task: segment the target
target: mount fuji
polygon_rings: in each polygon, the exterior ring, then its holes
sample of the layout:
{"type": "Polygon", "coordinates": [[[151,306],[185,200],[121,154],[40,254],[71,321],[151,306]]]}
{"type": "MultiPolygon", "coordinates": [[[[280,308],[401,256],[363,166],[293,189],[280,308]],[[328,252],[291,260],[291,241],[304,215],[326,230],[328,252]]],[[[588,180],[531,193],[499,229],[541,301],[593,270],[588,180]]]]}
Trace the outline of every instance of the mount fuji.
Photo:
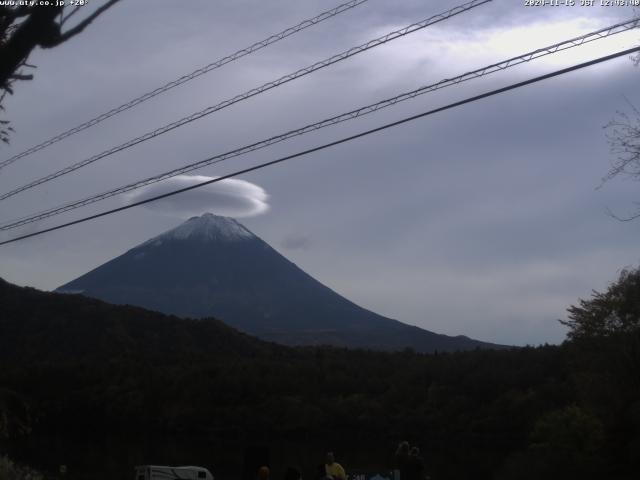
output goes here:
{"type": "Polygon", "coordinates": [[[200,318],[215,317],[240,330],[263,339],[290,345],[325,345],[382,350],[398,350],[409,348],[423,352],[464,350],[478,348],[501,348],[501,346],[474,340],[464,336],[449,336],[438,334],[379,315],[355,304],[311,277],[234,219],[208,213],[190,219],[177,227],[149,240],[57,289],[60,293],[78,293],[116,304],[129,304],[182,317],[200,318]]]}

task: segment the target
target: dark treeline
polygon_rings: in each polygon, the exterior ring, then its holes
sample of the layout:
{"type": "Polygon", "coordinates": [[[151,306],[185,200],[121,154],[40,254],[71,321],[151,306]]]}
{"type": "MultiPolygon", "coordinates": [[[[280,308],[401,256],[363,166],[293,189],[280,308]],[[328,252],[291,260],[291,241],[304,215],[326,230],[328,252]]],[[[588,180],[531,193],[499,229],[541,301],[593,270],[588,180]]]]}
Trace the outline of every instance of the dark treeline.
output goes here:
{"type": "Polygon", "coordinates": [[[20,437],[52,434],[77,435],[129,435],[141,431],[175,435],[190,434],[233,440],[286,438],[303,442],[325,438],[345,438],[391,445],[405,439],[421,446],[432,479],[638,478],[640,442],[640,274],[626,272],[609,291],[570,309],[569,340],[560,346],[423,355],[408,351],[389,353],[329,348],[290,348],[263,342],[240,333],[215,320],[184,320],[130,307],[114,306],[83,297],[45,293],[0,282],[0,433],[6,441],[20,437]]]}

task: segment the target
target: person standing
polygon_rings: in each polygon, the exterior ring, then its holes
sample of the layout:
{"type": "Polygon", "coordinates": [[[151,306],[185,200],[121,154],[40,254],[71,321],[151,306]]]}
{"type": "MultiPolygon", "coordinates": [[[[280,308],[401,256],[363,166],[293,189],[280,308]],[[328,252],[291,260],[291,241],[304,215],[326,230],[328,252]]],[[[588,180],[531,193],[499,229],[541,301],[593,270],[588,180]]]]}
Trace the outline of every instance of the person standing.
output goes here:
{"type": "Polygon", "coordinates": [[[425,468],[424,461],[421,455],[418,447],[414,446],[410,450],[407,463],[407,476],[405,480],[424,480],[425,476],[425,468]]]}
{"type": "Polygon", "coordinates": [[[401,441],[395,453],[394,460],[394,466],[395,470],[399,473],[399,480],[408,480],[410,475],[408,466],[409,462],[410,444],[406,441],[401,441]]]}
{"type": "Polygon", "coordinates": [[[344,468],[340,464],[336,462],[333,452],[328,452],[326,456],[325,469],[326,475],[331,477],[335,480],[346,480],[346,474],[344,468]]]}

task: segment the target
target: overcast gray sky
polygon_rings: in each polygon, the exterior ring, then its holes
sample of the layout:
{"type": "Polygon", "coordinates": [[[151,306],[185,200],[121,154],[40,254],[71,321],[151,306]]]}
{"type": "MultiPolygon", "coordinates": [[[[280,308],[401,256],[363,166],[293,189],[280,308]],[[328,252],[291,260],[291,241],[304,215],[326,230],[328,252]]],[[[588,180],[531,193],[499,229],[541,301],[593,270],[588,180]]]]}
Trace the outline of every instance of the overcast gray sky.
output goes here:
{"type": "MultiPolygon", "coordinates": [[[[603,127],[629,100],[640,105],[637,86],[640,73],[626,57],[478,102],[242,177],[244,181],[173,200],[164,208],[140,208],[0,248],[0,276],[16,284],[51,290],[203,210],[238,216],[246,226],[317,279],[365,308],[439,333],[460,334],[499,343],[532,344],[561,342],[565,332],[558,322],[569,305],[612,282],[621,268],[637,264],[640,221],[624,223],[607,216],[607,207],[621,216],[631,212],[640,196],[640,184],[614,180],[597,189],[611,159],[603,127]]],[[[0,203],[2,222],[232,149],[360,106],[630,18],[634,10],[624,7],[526,7],[523,0],[496,1],[241,103],[0,203]]],[[[208,1],[124,0],[72,41],[52,50],[36,52],[29,60],[38,66],[34,81],[20,83],[5,107],[16,131],[10,146],[0,148],[0,160],[208,63],[338,4],[340,0],[244,0],[208,1]]],[[[155,128],[370,39],[456,6],[457,1],[371,0],[360,7],[213,72],[12,165],[0,173],[1,193],[155,128]]],[[[359,120],[321,131],[193,174],[213,177],[518,81],[638,44],[640,32],[633,31],[412,100],[359,120]]],[[[14,235],[125,203],[131,196],[116,198],[21,230],[14,235]]],[[[172,179],[171,187],[191,180],[172,179]]]]}

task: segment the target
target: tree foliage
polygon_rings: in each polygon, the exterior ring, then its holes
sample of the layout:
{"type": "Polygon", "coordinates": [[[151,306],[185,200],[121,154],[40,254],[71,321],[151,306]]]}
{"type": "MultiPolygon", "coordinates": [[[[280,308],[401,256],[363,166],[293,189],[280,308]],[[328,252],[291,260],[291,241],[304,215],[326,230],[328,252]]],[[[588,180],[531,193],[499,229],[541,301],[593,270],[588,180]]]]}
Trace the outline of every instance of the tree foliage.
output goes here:
{"type": "Polygon", "coordinates": [[[568,337],[570,341],[567,346],[571,352],[573,380],[577,397],[583,406],[595,413],[603,423],[606,435],[609,439],[608,454],[612,465],[626,466],[610,474],[622,475],[621,471],[640,468],[640,461],[636,452],[640,444],[640,340],[640,268],[623,270],[616,281],[611,284],[605,292],[593,292],[590,300],[580,300],[579,305],[568,308],[569,320],[563,323],[569,327],[568,337]]]}
{"type": "Polygon", "coordinates": [[[602,451],[605,437],[602,422],[592,413],[574,404],[542,415],[535,423],[529,439],[528,447],[510,457],[498,475],[499,480],[505,479],[536,480],[543,478],[549,480],[575,478],[586,480],[603,478],[603,460],[602,451]]]}
{"type": "Polygon", "coordinates": [[[164,435],[188,435],[242,443],[283,438],[332,442],[339,438],[391,447],[403,438],[420,446],[433,479],[589,478],[630,479],[638,469],[637,448],[640,444],[639,343],[633,329],[639,273],[627,270],[609,290],[573,308],[570,340],[561,346],[424,355],[409,350],[390,353],[322,347],[291,348],[265,342],[240,333],[215,320],[190,321],[127,306],[116,306],[79,296],[45,293],[0,283],[0,386],[16,406],[4,410],[28,413],[30,437],[51,434],[71,439],[116,434],[130,443],[136,432],[146,432],[159,439],[164,435]],[[604,318],[603,327],[591,327],[594,318],[604,318]]]}
{"type": "Polygon", "coordinates": [[[31,468],[19,465],[15,463],[7,456],[0,455],[0,480],[43,480],[45,477],[39,472],[31,468]]]}
{"type": "Polygon", "coordinates": [[[568,338],[573,340],[588,339],[598,339],[623,334],[630,334],[640,330],[640,268],[636,269],[626,269],[621,272],[617,281],[610,285],[606,292],[600,292],[594,291],[590,300],[581,299],[578,306],[571,306],[568,310],[570,319],[560,322],[569,328],[568,338]]]}

